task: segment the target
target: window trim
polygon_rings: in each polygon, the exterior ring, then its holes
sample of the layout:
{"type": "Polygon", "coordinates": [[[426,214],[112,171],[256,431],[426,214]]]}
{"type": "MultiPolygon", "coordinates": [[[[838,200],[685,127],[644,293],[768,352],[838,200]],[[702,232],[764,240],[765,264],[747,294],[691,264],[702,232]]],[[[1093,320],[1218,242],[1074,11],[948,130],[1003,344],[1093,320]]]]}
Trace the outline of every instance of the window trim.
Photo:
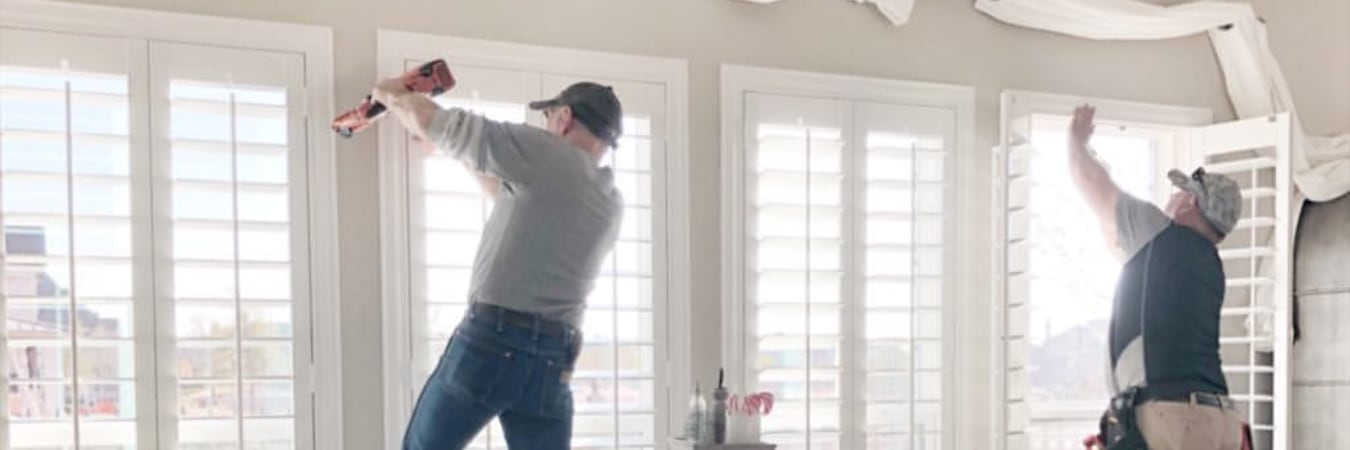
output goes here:
{"type": "MultiPolygon", "coordinates": [[[[1008,281],[1004,271],[1007,263],[1007,231],[1006,149],[1012,138],[1012,121],[1035,114],[1067,114],[1079,105],[1090,103],[1096,106],[1098,119],[1163,126],[1188,127],[1196,127],[1212,124],[1214,115],[1212,109],[1202,108],[1016,90],[1006,90],[1000,95],[999,139],[991,153],[992,192],[990,206],[991,226],[990,231],[991,245],[990,263],[992,304],[991,325],[990,370],[992,392],[990,414],[992,449],[1009,449],[1007,438],[1007,379],[1005,341],[1007,330],[1006,318],[1008,281]]],[[[1177,155],[1172,159],[1180,161],[1185,155],[1177,155]]]]}
{"type": "MultiPolygon", "coordinates": [[[[950,186],[962,186],[975,172],[971,155],[975,148],[975,88],[966,86],[723,64],[721,68],[721,187],[720,191],[721,239],[721,363],[727,370],[730,384],[744,386],[746,381],[745,302],[740,298],[745,288],[744,221],[745,169],[743,135],[745,120],[745,94],[756,93],[890,103],[903,105],[951,109],[956,117],[956,141],[950,152],[955,168],[950,186]]],[[[970,332],[970,321],[954,320],[958,317],[971,317],[971,288],[964,283],[948,283],[954,288],[944,315],[944,338],[944,363],[952,373],[965,373],[973,355],[960,349],[970,332]]],[[[963,448],[965,437],[956,431],[960,412],[968,409],[970,395],[956,383],[944,383],[944,398],[950,400],[943,412],[943,436],[944,448],[963,448]]],[[[970,238],[978,228],[971,220],[953,220],[954,237],[949,251],[955,261],[947,263],[949,267],[962,267],[967,264],[970,238]]],[[[952,212],[954,219],[980,217],[971,210],[974,198],[971,189],[956,189],[952,212]]]]}
{"type": "MultiPolygon", "coordinates": [[[[5,13],[0,19],[0,26],[50,32],[240,48],[301,54],[304,59],[304,115],[308,165],[305,189],[308,193],[309,277],[310,380],[314,407],[312,425],[297,425],[298,429],[309,428],[314,434],[309,438],[315,449],[343,449],[342,357],[339,271],[336,156],[332,134],[327,128],[326,119],[332,115],[333,67],[332,32],[328,27],[218,17],[137,9],[33,0],[0,0],[5,13]]],[[[147,125],[132,117],[133,130],[147,125]]],[[[7,415],[0,415],[0,426],[7,425],[7,415]]],[[[132,85],[133,92],[145,87],[132,85]]],[[[0,449],[8,444],[0,441],[0,449]]]]}
{"type": "MultiPolygon", "coordinates": [[[[688,394],[690,376],[690,278],[689,183],[687,134],[688,64],[684,60],[512,43],[381,29],[377,31],[377,67],[381,77],[403,73],[404,60],[425,58],[429,47],[455,62],[490,67],[621,79],[664,85],[667,112],[666,163],[666,224],[667,252],[665,264],[666,281],[666,345],[669,357],[657,371],[664,371],[668,380],[667,405],[657,404],[657,427],[664,426],[673,435],[680,428],[684,415],[676,414],[688,394]]],[[[407,163],[402,152],[383,151],[401,147],[402,132],[397,126],[386,121],[379,127],[379,144],[382,300],[384,446],[397,449],[404,431],[401,420],[390,419],[405,416],[413,407],[410,401],[397,393],[409,389],[407,369],[411,363],[411,324],[398,319],[409,315],[408,254],[408,216],[407,163]]]]}

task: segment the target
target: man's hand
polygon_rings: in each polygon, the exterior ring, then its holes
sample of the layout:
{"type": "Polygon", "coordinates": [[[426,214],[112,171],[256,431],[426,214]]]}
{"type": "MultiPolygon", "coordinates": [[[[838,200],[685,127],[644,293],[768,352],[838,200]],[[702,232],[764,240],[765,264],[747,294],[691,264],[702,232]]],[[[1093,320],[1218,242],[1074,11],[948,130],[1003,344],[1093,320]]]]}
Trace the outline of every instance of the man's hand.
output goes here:
{"type": "Polygon", "coordinates": [[[405,77],[397,77],[383,80],[377,83],[372,92],[372,98],[388,107],[391,114],[397,117],[407,130],[413,135],[420,138],[427,138],[426,134],[431,121],[439,108],[427,95],[410,91],[407,86],[405,77]]]}
{"type": "Polygon", "coordinates": [[[1075,108],[1074,115],[1070,128],[1070,139],[1069,143],[1079,149],[1086,149],[1095,130],[1094,115],[1095,117],[1095,107],[1091,105],[1085,104],[1075,108]]]}
{"type": "Polygon", "coordinates": [[[1085,450],[1104,450],[1105,446],[1104,444],[1097,434],[1093,434],[1084,438],[1082,441],[1082,444],[1085,450]]]}
{"type": "Polygon", "coordinates": [[[372,97],[374,100],[387,105],[394,103],[395,98],[402,95],[406,95],[412,93],[408,90],[405,77],[396,77],[383,80],[377,83],[372,91],[372,97]]]}
{"type": "Polygon", "coordinates": [[[391,100],[395,97],[406,94],[423,94],[432,95],[440,93],[437,89],[449,89],[453,84],[453,79],[443,80],[444,76],[440,78],[424,75],[421,70],[413,70],[403,73],[400,77],[385,79],[375,85],[373,98],[382,103],[388,103],[385,99],[391,100]],[[450,86],[439,85],[447,82],[450,86]]]}

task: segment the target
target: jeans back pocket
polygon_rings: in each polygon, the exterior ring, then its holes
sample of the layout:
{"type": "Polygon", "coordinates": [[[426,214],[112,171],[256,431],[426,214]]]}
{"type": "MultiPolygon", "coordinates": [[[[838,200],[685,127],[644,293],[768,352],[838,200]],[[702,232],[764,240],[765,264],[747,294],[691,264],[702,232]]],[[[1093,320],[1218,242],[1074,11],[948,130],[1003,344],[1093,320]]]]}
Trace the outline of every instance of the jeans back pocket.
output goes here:
{"type": "Polygon", "coordinates": [[[457,334],[451,341],[441,363],[444,367],[440,372],[440,382],[448,392],[490,405],[499,406],[493,399],[494,394],[512,363],[515,352],[504,346],[491,345],[473,337],[457,334]]]}
{"type": "Polygon", "coordinates": [[[541,396],[539,416],[561,420],[571,419],[574,411],[573,396],[571,386],[572,367],[560,360],[549,359],[543,364],[540,372],[539,387],[541,396]]]}

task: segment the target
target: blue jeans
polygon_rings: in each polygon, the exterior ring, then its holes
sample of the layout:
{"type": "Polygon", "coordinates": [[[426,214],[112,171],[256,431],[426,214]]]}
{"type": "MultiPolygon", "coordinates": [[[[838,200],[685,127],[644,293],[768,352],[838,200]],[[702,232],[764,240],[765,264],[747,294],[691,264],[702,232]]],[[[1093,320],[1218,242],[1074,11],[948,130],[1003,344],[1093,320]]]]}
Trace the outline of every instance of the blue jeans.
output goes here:
{"type": "Polygon", "coordinates": [[[462,450],[494,418],[499,418],[509,449],[569,449],[572,431],[573,400],[569,382],[581,345],[581,334],[571,326],[562,332],[541,332],[539,324],[543,319],[535,317],[535,326],[526,326],[519,320],[506,320],[503,314],[476,313],[471,309],[450,340],[435,370],[428,379],[419,397],[403,440],[403,450],[462,450]]]}

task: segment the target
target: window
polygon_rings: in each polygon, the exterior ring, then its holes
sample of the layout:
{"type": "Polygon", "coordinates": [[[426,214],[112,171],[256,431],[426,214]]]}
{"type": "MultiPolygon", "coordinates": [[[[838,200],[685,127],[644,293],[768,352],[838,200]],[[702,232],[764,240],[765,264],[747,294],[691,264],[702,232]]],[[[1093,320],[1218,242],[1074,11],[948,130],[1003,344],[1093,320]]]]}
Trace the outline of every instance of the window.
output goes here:
{"type": "Polygon", "coordinates": [[[299,55],[164,44],[150,47],[152,90],[161,93],[150,109],[161,119],[167,115],[169,130],[152,161],[165,161],[168,179],[157,179],[163,211],[158,217],[171,258],[157,260],[157,280],[166,280],[159,297],[162,311],[172,311],[174,345],[160,354],[175,355],[176,389],[159,395],[177,398],[177,440],[183,449],[235,448],[241,441],[249,448],[293,448],[297,412],[308,408],[303,382],[309,368],[296,366],[296,347],[307,345],[295,331],[296,296],[304,296],[304,275],[294,262],[305,257],[304,214],[304,190],[290,181],[305,176],[292,170],[303,165],[302,153],[291,150],[302,116],[291,106],[298,97],[302,60],[299,55]]]}
{"type": "MultiPolygon", "coordinates": [[[[119,38],[8,28],[0,28],[0,94],[0,226],[4,231],[3,295],[5,388],[1,394],[0,447],[18,450],[54,448],[142,449],[315,448],[310,346],[312,271],[309,180],[310,145],[306,130],[304,53],[224,48],[135,37],[119,38]]],[[[154,18],[121,10],[101,9],[121,26],[154,18]]],[[[41,17],[45,7],[19,7],[29,17],[41,17]]]]}
{"type": "Polygon", "coordinates": [[[1271,323],[1279,321],[1288,302],[1258,288],[1275,283],[1277,266],[1287,264],[1275,251],[1263,251],[1266,246],[1282,247],[1272,234],[1283,217],[1276,213],[1276,162],[1279,122],[1265,119],[1197,128],[1208,120],[1208,111],[1013,92],[1003,98],[1008,111],[1006,157],[996,160],[995,170],[1001,172],[999,227],[1004,243],[996,260],[1003,271],[1000,358],[1005,369],[1001,387],[1006,405],[999,410],[1005,448],[1047,450],[1078,448],[1085,430],[1094,430],[1107,398],[1107,334],[1114,288],[1121,265],[1101,238],[1099,225],[1072,185],[1066,171],[1068,113],[1076,103],[1090,102],[1100,105],[1094,148],[1124,191],[1162,205],[1173,190],[1163,175],[1171,167],[1186,170],[1203,163],[1209,171],[1232,175],[1244,188],[1244,217],[1233,234],[1220,247],[1229,287],[1221,319],[1221,354],[1231,393],[1253,425],[1257,441],[1270,443],[1282,418],[1272,416],[1280,399],[1276,375],[1284,371],[1274,356],[1288,351],[1272,344],[1281,340],[1271,323]]]}
{"type": "MultiPolygon", "coordinates": [[[[49,37],[56,53],[62,45],[85,44],[89,51],[126,55],[127,43],[116,40],[81,40],[74,37],[0,29],[6,57],[0,61],[0,164],[0,222],[5,234],[4,297],[7,382],[8,448],[19,449],[82,444],[136,448],[136,418],[145,414],[137,405],[135,381],[139,372],[135,356],[133,253],[132,249],[130,117],[127,61],[114,59],[98,65],[78,60],[63,67],[43,64],[22,54],[11,55],[10,46],[49,37]]],[[[60,61],[59,53],[48,60],[60,61]]]]}
{"type": "Polygon", "coordinates": [[[774,413],[762,419],[762,438],[786,449],[899,448],[951,448],[952,387],[942,381],[952,372],[951,311],[954,295],[955,179],[969,90],[726,66],[723,97],[733,108],[724,118],[729,133],[724,172],[728,218],[732,222],[727,303],[731,336],[738,336],[740,344],[729,352],[727,365],[733,368],[733,390],[774,392],[777,399],[774,413]],[[804,77],[825,85],[842,86],[833,91],[760,85],[755,80],[779,80],[800,87],[804,77]],[[887,94],[872,96],[868,83],[885,84],[887,94]]]}
{"type": "MultiPolygon", "coordinates": [[[[1076,441],[1095,427],[1103,408],[1107,373],[1107,334],[1115,283],[1120,267],[1117,257],[1104,241],[1098,219],[1082,199],[1068,172],[1068,116],[1031,115],[1029,145],[1015,150],[1026,163],[1025,171],[1016,176],[1035,180],[1027,185],[1027,204],[1009,215],[1027,228],[1017,232],[1026,236],[1012,244],[1025,255],[1027,325],[1018,329],[1029,363],[1026,375],[1029,422],[1026,432],[1032,449],[1059,449],[1082,445],[1076,441]]],[[[1164,205],[1171,185],[1163,175],[1170,164],[1166,154],[1171,152],[1170,131],[1114,124],[1104,119],[1093,139],[1093,148],[1118,185],[1132,196],[1164,205]]]]}
{"type": "MultiPolygon", "coordinates": [[[[672,230],[673,192],[684,177],[671,169],[676,135],[672,98],[680,86],[669,79],[672,69],[683,70],[683,63],[660,62],[659,71],[642,80],[599,72],[585,76],[547,64],[508,63],[472,57],[478,43],[456,39],[420,37],[447,42],[445,46],[416,45],[400,49],[451,48],[450,55],[402,56],[388,72],[403,71],[433,57],[447,57],[458,86],[435,100],[443,106],[470,109],[495,120],[542,125],[543,117],[525,106],[530,101],[551,97],[573,82],[587,80],[612,85],[624,105],[624,136],[603,164],[610,166],[625,200],[624,221],[618,242],[604,265],[588,300],[583,329],[585,343],[572,384],[576,409],[572,448],[636,448],[660,446],[670,435],[668,408],[675,377],[668,371],[677,346],[671,343],[672,309],[688,307],[670,288],[677,276],[675,247],[686,245],[672,230]]],[[[393,146],[383,163],[405,175],[399,187],[386,191],[385,201],[406,202],[407,210],[395,216],[395,226],[406,232],[406,241],[396,243],[397,261],[385,261],[408,269],[386,283],[406,283],[406,296],[389,300],[406,302],[406,313],[393,315],[387,327],[406,330],[406,344],[391,342],[390,353],[407,356],[410,363],[389,376],[398,382],[390,387],[392,417],[407,418],[415,398],[466,310],[472,267],[483,225],[493,205],[460,162],[434,152],[427,143],[410,141],[403,132],[384,126],[382,145],[393,146]],[[406,201],[391,197],[388,192],[406,192],[406,201]]],[[[471,444],[471,448],[506,448],[499,426],[494,422],[471,444]]],[[[382,56],[399,41],[408,35],[400,33],[381,33],[382,56]]],[[[390,446],[401,440],[403,420],[387,429],[390,446]]],[[[529,55],[533,48],[509,46],[503,55],[529,55]]],[[[583,56],[568,62],[585,61],[583,56]]]]}

